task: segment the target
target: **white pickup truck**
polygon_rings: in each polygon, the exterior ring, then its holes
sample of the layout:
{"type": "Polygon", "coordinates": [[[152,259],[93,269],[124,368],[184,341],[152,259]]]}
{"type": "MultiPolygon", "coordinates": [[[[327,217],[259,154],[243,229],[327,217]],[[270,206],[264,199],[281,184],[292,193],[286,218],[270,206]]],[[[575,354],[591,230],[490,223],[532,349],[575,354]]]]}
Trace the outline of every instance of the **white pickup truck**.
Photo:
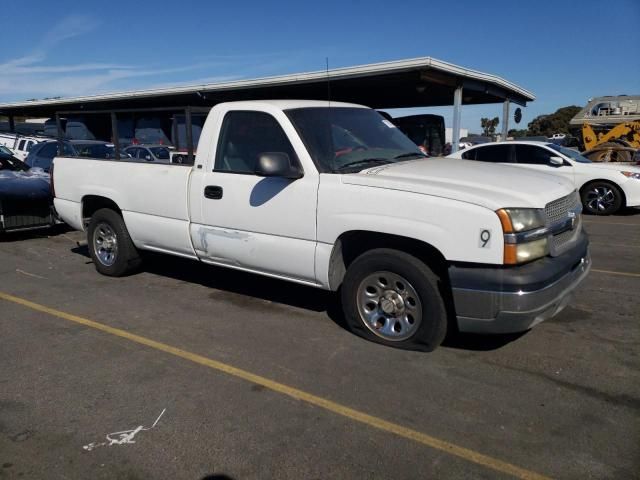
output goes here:
{"type": "Polygon", "coordinates": [[[582,227],[580,199],[571,183],[559,177],[505,166],[463,160],[426,158],[396,127],[373,110],[358,105],[330,102],[273,100],[216,104],[209,114],[201,134],[194,166],[59,157],[54,160],[53,179],[56,212],[72,227],[87,232],[88,248],[99,273],[121,277],[140,265],[139,249],[161,252],[340,292],[345,318],[352,332],[385,345],[429,351],[441,343],[448,329],[471,332],[500,333],[522,331],[558,313],[569,302],[569,294],[584,280],[590,267],[587,239],[582,227]]]}

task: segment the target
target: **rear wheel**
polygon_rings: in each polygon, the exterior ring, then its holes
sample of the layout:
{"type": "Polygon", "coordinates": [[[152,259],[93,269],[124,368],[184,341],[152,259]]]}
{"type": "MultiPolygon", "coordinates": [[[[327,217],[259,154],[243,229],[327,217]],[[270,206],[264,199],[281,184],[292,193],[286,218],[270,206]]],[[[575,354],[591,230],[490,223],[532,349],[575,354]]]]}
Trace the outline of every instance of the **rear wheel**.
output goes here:
{"type": "Polygon", "coordinates": [[[343,308],[348,326],[353,333],[374,342],[403,349],[430,351],[437,347],[445,339],[447,320],[445,304],[439,290],[440,280],[428,266],[415,257],[400,251],[388,249],[375,249],[361,255],[349,267],[345,276],[341,292],[343,308]]]}
{"type": "Polygon", "coordinates": [[[620,189],[612,183],[604,181],[596,181],[587,185],[582,189],[581,196],[584,210],[590,214],[599,215],[610,215],[615,213],[623,206],[623,198],[620,189]]]}
{"type": "Polygon", "coordinates": [[[110,209],[100,209],[93,214],[88,229],[88,245],[90,254],[97,271],[108,276],[123,276],[133,272],[138,268],[141,262],[141,258],[130,237],[123,219],[118,213],[110,209]]]}

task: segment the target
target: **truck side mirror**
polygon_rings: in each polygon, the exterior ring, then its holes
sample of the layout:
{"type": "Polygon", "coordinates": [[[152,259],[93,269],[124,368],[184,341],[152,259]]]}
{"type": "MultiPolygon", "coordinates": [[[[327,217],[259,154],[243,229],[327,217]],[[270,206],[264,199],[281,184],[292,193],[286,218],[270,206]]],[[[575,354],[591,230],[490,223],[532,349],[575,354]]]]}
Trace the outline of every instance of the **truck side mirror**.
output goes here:
{"type": "Polygon", "coordinates": [[[259,155],[257,165],[255,171],[255,175],[266,177],[280,177],[290,179],[297,179],[303,177],[303,172],[297,167],[292,166],[288,154],[281,152],[264,152],[259,155]]]}
{"type": "Polygon", "coordinates": [[[551,156],[549,159],[551,166],[557,167],[558,166],[563,166],[564,164],[564,160],[562,157],[556,156],[551,156]]]}

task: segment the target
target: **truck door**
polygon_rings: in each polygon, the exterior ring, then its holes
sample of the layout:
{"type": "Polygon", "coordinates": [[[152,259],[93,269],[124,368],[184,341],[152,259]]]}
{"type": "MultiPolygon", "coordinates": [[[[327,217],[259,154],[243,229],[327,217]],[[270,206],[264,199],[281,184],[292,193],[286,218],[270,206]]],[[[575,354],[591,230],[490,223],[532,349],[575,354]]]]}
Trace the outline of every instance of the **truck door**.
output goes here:
{"type": "Polygon", "coordinates": [[[319,177],[315,170],[307,169],[303,177],[295,180],[276,177],[262,177],[254,174],[259,155],[268,152],[287,153],[291,163],[304,169],[299,156],[307,154],[292,126],[281,113],[283,125],[272,114],[262,111],[230,111],[224,113],[216,148],[212,150],[213,170],[194,175],[191,191],[192,214],[191,234],[197,254],[204,261],[315,283],[314,261],[316,240],[316,214],[319,177]],[[200,210],[194,209],[196,194],[199,198],[200,210]],[[291,144],[294,136],[297,150],[291,144]]]}

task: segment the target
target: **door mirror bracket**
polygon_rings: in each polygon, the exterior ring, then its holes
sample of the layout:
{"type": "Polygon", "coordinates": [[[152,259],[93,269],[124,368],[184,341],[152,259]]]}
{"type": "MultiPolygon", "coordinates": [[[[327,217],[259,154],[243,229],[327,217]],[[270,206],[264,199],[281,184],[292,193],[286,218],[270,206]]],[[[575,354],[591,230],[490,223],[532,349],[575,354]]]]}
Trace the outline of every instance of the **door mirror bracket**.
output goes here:
{"type": "Polygon", "coordinates": [[[564,160],[562,157],[556,156],[553,156],[549,157],[550,164],[551,166],[556,167],[563,166],[564,164],[564,160]]]}

